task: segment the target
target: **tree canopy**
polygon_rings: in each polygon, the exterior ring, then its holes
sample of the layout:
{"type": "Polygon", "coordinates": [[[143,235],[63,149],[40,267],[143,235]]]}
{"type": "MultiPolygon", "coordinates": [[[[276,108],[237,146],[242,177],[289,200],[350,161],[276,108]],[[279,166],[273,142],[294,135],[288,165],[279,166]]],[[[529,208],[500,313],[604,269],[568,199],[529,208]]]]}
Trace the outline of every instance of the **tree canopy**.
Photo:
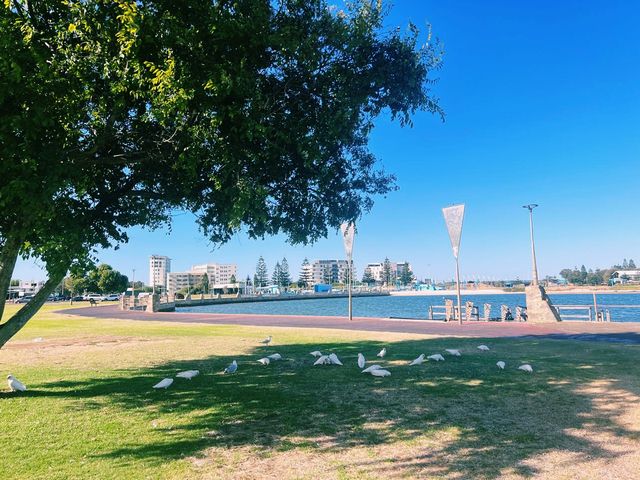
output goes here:
{"type": "MultiPolygon", "coordinates": [[[[373,197],[395,189],[394,178],[379,167],[366,142],[375,118],[385,112],[405,126],[418,109],[443,114],[430,92],[429,72],[439,65],[441,53],[436,42],[419,45],[417,28],[387,30],[382,26],[385,10],[380,1],[356,1],[345,11],[330,8],[324,0],[221,0],[216,2],[152,0],[87,0],[80,2],[6,0],[0,8],[0,174],[4,180],[0,186],[0,288],[5,292],[18,256],[39,258],[50,276],[42,291],[14,317],[0,326],[0,347],[24,325],[69,270],[86,268],[95,247],[109,248],[127,241],[127,228],[138,225],[149,228],[168,226],[176,209],[193,211],[205,236],[219,244],[241,229],[253,238],[283,232],[293,244],[314,241],[345,220],[354,220],[372,207],[373,197]]],[[[0,295],[0,314],[4,307],[4,295],[0,295]]]]}

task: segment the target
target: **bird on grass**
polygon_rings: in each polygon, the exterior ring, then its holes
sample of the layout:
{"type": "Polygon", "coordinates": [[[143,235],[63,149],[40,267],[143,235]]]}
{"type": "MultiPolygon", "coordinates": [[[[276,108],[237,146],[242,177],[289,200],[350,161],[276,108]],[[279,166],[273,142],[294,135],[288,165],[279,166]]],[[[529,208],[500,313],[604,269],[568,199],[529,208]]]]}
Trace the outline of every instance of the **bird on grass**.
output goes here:
{"type": "Polygon", "coordinates": [[[533,373],[533,368],[528,364],[524,364],[520,366],[519,365],[518,369],[529,373],[533,373]]]}
{"type": "Polygon", "coordinates": [[[410,362],[409,366],[413,366],[422,364],[425,360],[425,354],[421,354],[421,355],[417,357],[417,358],[410,362]]]}
{"type": "Polygon", "coordinates": [[[319,351],[315,350],[317,351],[310,352],[310,356],[311,355],[317,358],[317,357],[321,357],[323,354],[319,351]]]}
{"type": "Polygon", "coordinates": [[[329,358],[331,364],[336,365],[342,366],[343,364],[335,353],[331,353],[328,357],[328,360],[329,358]]]}
{"type": "Polygon", "coordinates": [[[166,389],[170,386],[171,386],[174,381],[173,378],[166,378],[161,381],[152,387],[155,389],[166,389]]]}
{"type": "Polygon", "coordinates": [[[8,385],[11,391],[14,392],[19,391],[23,391],[21,392],[27,391],[27,387],[21,382],[10,374],[7,377],[8,385]]]}
{"type": "Polygon", "coordinates": [[[263,365],[269,365],[270,363],[270,359],[267,357],[265,357],[260,359],[259,358],[258,363],[259,363],[263,365]]]}
{"type": "Polygon", "coordinates": [[[371,375],[378,377],[384,377],[392,375],[390,374],[392,373],[387,370],[383,369],[378,369],[371,371],[371,375]]]}
{"type": "Polygon", "coordinates": [[[282,356],[278,353],[274,353],[274,354],[269,355],[266,357],[274,361],[282,360],[282,356]]]}
{"type": "Polygon", "coordinates": [[[443,361],[445,360],[443,356],[440,354],[434,354],[427,357],[430,360],[439,361],[443,361]]]}
{"type": "Polygon", "coordinates": [[[487,346],[485,345],[481,345],[477,347],[479,350],[484,351],[488,351],[491,349],[487,346]]]}
{"type": "Polygon", "coordinates": [[[506,363],[503,361],[499,361],[495,364],[497,365],[499,369],[504,370],[506,363]]]}
{"type": "Polygon", "coordinates": [[[377,355],[377,357],[382,358],[384,358],[385,357],[387,352],[386,348],[383,348],[377,355]]]}
{"type": "Polygon", "coordinates": [[[200,372],[197,370],[186,370],[188,371],[183,371],[176,374],[177,379],[178,378],[182,378],[191,380],[195,376],[199,375],[200,372]]]}
{"type": "Polygon", "coordinates": [[[231,364],[227,367],[224,369],[224,373],[227,374],[232,374],[236,372],[238,367],[236,360],[233,360],[231,364]]]}
{"type": "Polygon", "coordinates": [[[446,349],[445,351],[451,355],[460,357],[461,355],[460,351],[456,349],[446,349]]]}
{"type": "Polygon", "coordinates": [[[268,336],[268,337],[261,341],[260,343],[266,345],[264,346],[269,346],[272,341],[272,336],[268,336]]]}
{"type": "Polygon", "coordinates": [[[314,366],[317,365],[319,365],[330,364],[331,362],[328,355],[321,355],[321,356],[317,358],[318,359],[314,362],[314,366]]]}
{"type": "Polygon", "coordinates": [[[362,369],[363,369],[366,363],[366,361],[364,356],[362,353],[358,353],[358,358],[357,363],[359,368],[362,369]]]}
{"type": "Polygon", "coordinates": [[[379,365],[375,364],[361,371],[363,372],[360,373],[371,373],[372,371],[381,369],[383,368],[379,365]]]}

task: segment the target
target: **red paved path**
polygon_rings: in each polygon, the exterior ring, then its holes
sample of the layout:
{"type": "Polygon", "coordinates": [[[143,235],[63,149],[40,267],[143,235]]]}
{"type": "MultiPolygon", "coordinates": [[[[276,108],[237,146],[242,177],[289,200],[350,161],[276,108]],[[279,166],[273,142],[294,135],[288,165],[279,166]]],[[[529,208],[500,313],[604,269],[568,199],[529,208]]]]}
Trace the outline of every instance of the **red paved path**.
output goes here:
{"type": "Polygon", "coordinates": [[[90,307],[62,310],[58,312],[71,315],[118,319],[214,324],[233,324],[238,325],[307,328],[325,328],[368,331],[413,333],[432,335],[481,337],[490,338],[501,337],[544,336],[552,338],[588,340],[640,344],[640,323],[618,322],[604,323],[582,322],[565,322],[554,324],[511,323],[491,322],[470,322],[462,324],[432,321],[387,319],[363,317],[356,317],[351,323],[344,317],[231,314],[191,313],[124,311],[115,306],[90,307]]]}

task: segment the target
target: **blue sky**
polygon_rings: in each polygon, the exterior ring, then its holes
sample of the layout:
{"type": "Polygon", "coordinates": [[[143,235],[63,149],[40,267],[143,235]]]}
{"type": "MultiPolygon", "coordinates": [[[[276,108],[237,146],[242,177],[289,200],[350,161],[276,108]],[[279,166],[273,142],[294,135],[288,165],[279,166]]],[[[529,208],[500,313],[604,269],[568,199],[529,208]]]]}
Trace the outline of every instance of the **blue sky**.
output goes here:
{"type": "MultiPolygon", "coordinates": [[[[444,66],[434,74],[440,81],[433,87],[446,113],[445,122],[426,114],[416,115],[413,128],[404,129],[381,118],[371,138],[371,148],[387,171],[396,173],[400,190],[377,202],[371,213],[360,221],[353,254],[360,276],[365,263],[385,259],[408,260],[420,278],[452,279],[454,263],[440,208],[457,202],[467,205],[460,257],[462,278],[530,278],[528,217],[521,205],[533,202],[541,204],[535,213],[539,268],[541,276],[557,274],[561,268],[584,264],[594,267],[606,267],[625,258],[640,260],[640,224],[637,211],[640,171],[640,43],[637,36],[640,2],[630,1],[466,1],[398,0],[387,20],[388,25],[406,25],[409,20],[425,31],[428,23],[445,47],[444,66]]],[[[191,215],[176,215],[173,233],[132,230],[130,243],[115,251],[100,252],[99,258],[130,276],[134,267],[137,279],[148,280],[148,255],[155,253],[171,256],[175,272],[196,263],[212,262],[237,263],[240,275],[253,274],[258,256],[263,255],[270,269],[285,256],[295,277],[303,258],[344,258],[342,243],[337,234],[310,247],[293,247],[281,236],[256,241],[239,234],[215,252],[198,231],[191,215]]],[[[34,261],[20,261],[13,277],[25,280],[45,277],[34,261]]]]}

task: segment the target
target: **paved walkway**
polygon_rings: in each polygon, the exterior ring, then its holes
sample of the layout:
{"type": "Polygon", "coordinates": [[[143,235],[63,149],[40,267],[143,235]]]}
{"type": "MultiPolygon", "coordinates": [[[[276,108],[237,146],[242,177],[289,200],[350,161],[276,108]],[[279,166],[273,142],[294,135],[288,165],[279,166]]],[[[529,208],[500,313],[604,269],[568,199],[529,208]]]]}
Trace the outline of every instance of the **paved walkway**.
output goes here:
{"type": "Polygon", "coordinates": [[[630,344],[640,344],[640,323],[620,322],[603,323],[587,322],[567,322],[547,324],[488,322],[465,322],[462,326],[455,322],[447,323],[438,321],[387,319],[364,317],[356,317],[350,322],[344,317],[317,316],[267,315],[235,314],[188,313],[163,312],[149,313],[138,311],[121,311],[117,305],[105,307],[87,307],[63,310],[56,312],[71,315],[102,318],[173,322],[256,326],[267,327],[324,328],[367,331],[412,333],[430,335],[492,338],[503,337],[543,336],[549,338],[612,342],[630,344]]]}

